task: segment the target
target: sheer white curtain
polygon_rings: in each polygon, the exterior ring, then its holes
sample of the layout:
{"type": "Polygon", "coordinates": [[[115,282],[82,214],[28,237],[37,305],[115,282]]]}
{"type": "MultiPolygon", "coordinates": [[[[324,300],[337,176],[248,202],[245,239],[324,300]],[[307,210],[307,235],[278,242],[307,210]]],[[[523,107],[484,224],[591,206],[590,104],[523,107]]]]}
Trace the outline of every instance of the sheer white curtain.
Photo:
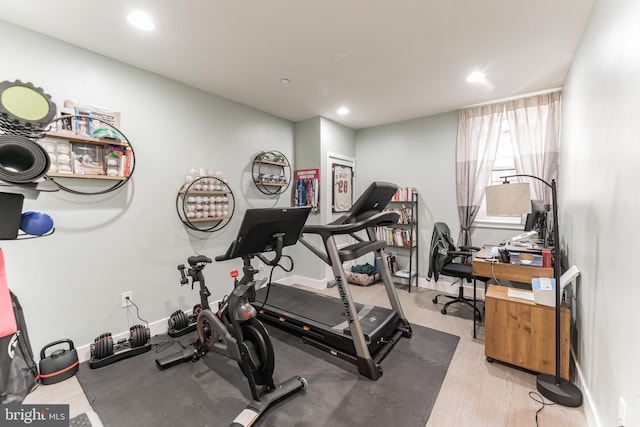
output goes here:
{"type": "MultiPolygon", "coordinates": [[[[553,178],[557,180],[558,170],[561,93],[557,91],[551,93],[505,102],[505,107],[514,153],[516,173],[536,176],[550,183],[553,178]]],[[[550,189],[538,180],[524,179],[520,178],[521,182],[529,182],[532,189],[532,199],[546,200],[547,204],[551,202],[550,189]]]]}
{"type": "Polygon", "coordinates": [[[456,153],[456,171],[458,212],[461,228],[458,238],[458,245],[471,245],[471,240],[470,228],[477,214],[483,199],[485,191],[485,187],[489,181],[496,155],[501,129],[504,107],[503,103],[466,109],[459,112],[459,120],[456,153]]]}

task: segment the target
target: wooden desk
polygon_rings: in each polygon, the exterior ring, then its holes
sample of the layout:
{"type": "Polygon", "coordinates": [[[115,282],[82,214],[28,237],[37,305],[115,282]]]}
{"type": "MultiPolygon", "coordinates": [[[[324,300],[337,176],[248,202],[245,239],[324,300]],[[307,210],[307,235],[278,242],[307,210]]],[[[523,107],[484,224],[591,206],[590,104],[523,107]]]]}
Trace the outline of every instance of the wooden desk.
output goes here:
{"type": "MultiPolygon", "coordinates": [[[[532,278],[539,277],[545,277],[554,278],[554,268],[533,267],[524,265],[516,265],[508,263],[495,262],[491,262],[485,259],[475,256],[472,261],[472,274],[477,277],[483,277],[501,280],[507,280],[516,282],[531,283],[532,278]]],[[[473,337],[476,338],[476,319],[474,314],[473,337]]],[[[476,289],[476,283],[474,280],[474,307],[475,309],[476,289]]],[[[476,254],[478,255],[483,254],[484,249],[476,254]]]]}
{"type": "MultiPolygon", "coordinates": [[[[490,362],[494,359],[540,373],[555,375],[555,308],[539,305],[523,299],[508,297],[508,287],[494,285],[489,285],[485,298],[485,355],[490,362]]],[[[569,380],[569,356],[570,310],[564,303],[561,307],[561,334],[560,347],[561,367],[560,374],[562,378],[569,380]]]]}
{"type": "Polygon", "coordinates": [[[554,278],[554,273],[553,268],[534,267],[522,265],[516,265],[507,263],[495,262],[490,262],[484,259],[475,257],[472,262],[472,271],[474,276],[514,281],[516,282],[531,283],[531,279],[537,277],[543,277],[554,278]]]}

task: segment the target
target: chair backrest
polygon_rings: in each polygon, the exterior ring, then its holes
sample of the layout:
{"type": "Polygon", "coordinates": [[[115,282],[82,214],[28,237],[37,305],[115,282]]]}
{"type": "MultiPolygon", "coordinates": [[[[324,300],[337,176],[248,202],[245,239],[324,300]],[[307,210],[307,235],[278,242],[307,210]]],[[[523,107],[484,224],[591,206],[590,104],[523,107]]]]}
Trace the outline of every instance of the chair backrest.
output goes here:
{"type": "Polygon", "coordinates": [[[433,230],[429,258],[429,268],[428,277],[434,276],[435,280],[437,281],[441,270],[445,265],[451,262],[455,257],[449,254],[450,251],[456,251],[457,248],[451,237],[450,230],[447,224],[442,222],[435,222],[433,230]]]}
{"type": "Polygon", "coordinates": [[[434,231],[433,229],[431,248],[432,251],[437,250],[444,252],[454,251],[458,250],[451,236],[450,228],[446,223],[440,222],[435,222],[434,225],[434,231]]]}

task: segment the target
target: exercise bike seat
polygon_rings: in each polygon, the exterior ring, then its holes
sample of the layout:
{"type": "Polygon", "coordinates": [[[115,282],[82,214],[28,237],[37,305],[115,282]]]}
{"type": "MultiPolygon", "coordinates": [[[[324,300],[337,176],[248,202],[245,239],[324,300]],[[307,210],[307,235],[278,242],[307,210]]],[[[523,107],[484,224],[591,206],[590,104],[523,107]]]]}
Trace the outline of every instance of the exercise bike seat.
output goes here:
{"type": "Polygon", "coordinates": [[[211,259],[203,255],[199,255],[197,256],[193,256],[189,257],[187,261],[188,261],[189,265],[193,267],[201,263],[211,263],[212,261],[211,259]]]}

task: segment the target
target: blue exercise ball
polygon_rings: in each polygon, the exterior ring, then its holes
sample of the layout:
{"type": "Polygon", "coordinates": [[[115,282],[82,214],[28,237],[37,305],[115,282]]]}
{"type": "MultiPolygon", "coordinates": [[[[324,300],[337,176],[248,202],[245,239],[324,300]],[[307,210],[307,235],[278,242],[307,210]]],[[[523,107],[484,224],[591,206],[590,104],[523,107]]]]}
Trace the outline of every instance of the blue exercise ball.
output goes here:
{"type": "Polygon", "coordinates": [[[52,230],[54,224],[52,218],[48,214],[39,212],[30,211],[22,214],[21,218],[20,229],[30,235],[40,236],[47,233],[52,230]]]}

